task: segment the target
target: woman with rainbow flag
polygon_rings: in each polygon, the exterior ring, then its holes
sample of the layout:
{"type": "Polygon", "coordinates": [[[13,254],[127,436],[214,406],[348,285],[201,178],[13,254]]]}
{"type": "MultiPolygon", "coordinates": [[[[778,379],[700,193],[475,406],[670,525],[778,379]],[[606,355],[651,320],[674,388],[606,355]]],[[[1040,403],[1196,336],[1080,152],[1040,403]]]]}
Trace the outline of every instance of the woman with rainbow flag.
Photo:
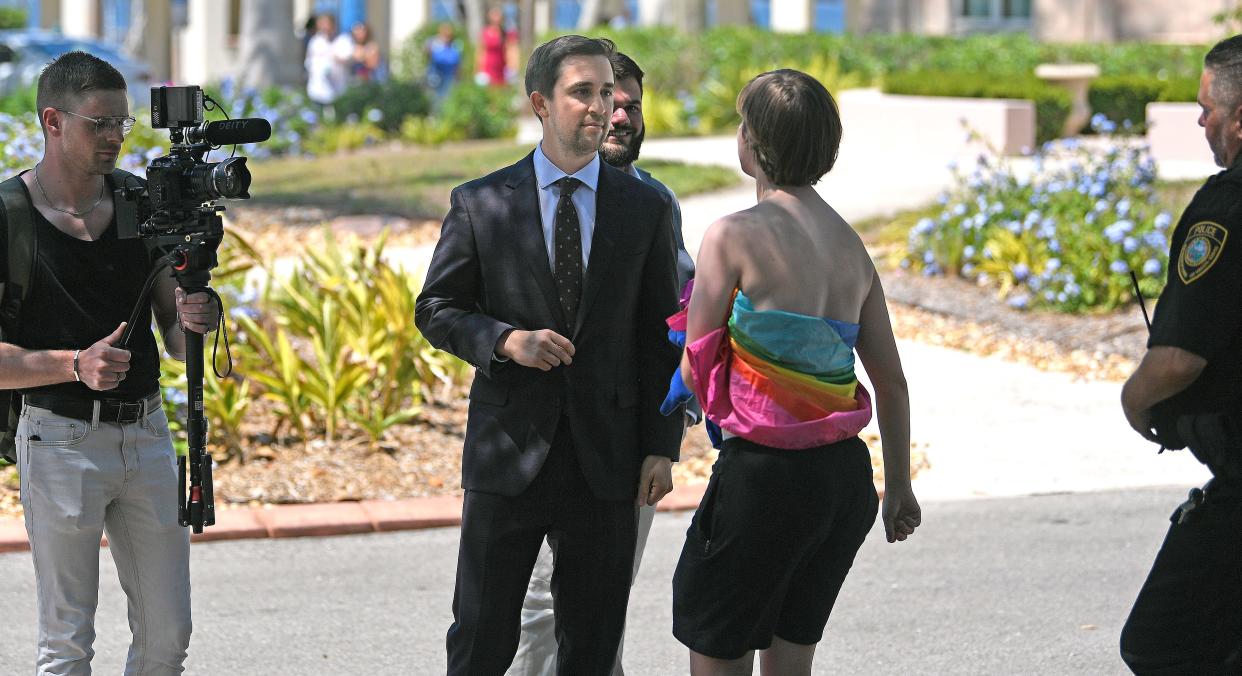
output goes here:
{"type": "Polygon", "coordinates": [[[904,540],[921,524],[921,512],[910,485],[908,392],[877,271],[859,236],[811,187],[835,164],[843,129],[835,102],[819,81],[799,71],[779,70],[756,76],[739,94],[738,150],[742,169],[756,179],[758,205],[713,222],[701,242],[694,285],[681,313],[670,318],[670,337],[686,346],[680,371],[674,376],[666,411],[693,395],[699,399],[719,454],[706,492],[690,526],[674,579],[674,635],[690,648],[692,674],[750,673],[758,649],[763,674],[810,674],[812,658],[845,577],[878,511],[868,447],[857,436],[872,417],[872,397],[855,377],[855,349],[873,384],[884,453],[884,529],[889,542],[904,540]]]}

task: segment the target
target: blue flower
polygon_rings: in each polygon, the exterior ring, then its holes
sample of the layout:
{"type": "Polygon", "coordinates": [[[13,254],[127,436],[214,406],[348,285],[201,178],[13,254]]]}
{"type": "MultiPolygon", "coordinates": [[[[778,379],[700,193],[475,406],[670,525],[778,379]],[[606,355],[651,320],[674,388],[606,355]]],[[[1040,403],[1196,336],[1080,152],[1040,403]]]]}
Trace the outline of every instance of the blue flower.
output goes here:
{"type": "Polygon", "coordinates": [[[1057,258],[1051,258],[1046,262],[1045,267],[1046,272],[1054,272],[1058,270],[1061,265],[1061,261],[1057,258]]]}
{"type": "Polygon", "coordinates": [[[1127,253],[1132,253],[1138,249],[1139,245],[1139,241],[1133,237],[1126,237],[1123,241],[1123,250],[1127,253]]]}
{"type": "Polygon", "coordinates": [[[1104,230],[1104,235],[1110,242],[1115,244],[1121,242],[1124,237],[1133,229],[1133,224],[1127,220],[1119,220],[1108,226],[1104,230]]]}
{"type": "Polygon", "coordinates": [[[1158,229],[1163,230],[1169,227],[1172,222],[1172,216],[1167,212],[1162,212],[1156,216],[1154,220],[1154,226],[1158,229]]]}
{"type": "Polygon", "coordinates": [[[1150,247],[1162,250],[1167,246],[1167,239],[1163,232],[1157,231],[1153,231],[1145,234],[1142,239],[1145,244],[1150,247]]]}
{"type": "Polygon", "coordinates": [[[935,262],[935,255],[931,250],[924,252],[923,259],[924,263],[929,265],[935,262]]]}
{"type": "Polygon", "coordinates": [[[975,266],[971,263],[967,263],[962,266],[961,270],[961,274],[966,277],[969,278],[973,277],[975,270],[975,266]]]}
{"type": "Polygon", "coordinates": [[[1123,198],[1122,200],[1118,201],[1115,208],[1118,217],[1126,217],[1131,205],[1128,199],[1123,198]]]}
{"type": "Polygon", "coordinates": [[[1017,309],[1024,309],[1028,307],[1029,303],[1029,297],[1024,294],[1019,294],[1008,299],[1007,304],[1011,307],[1017,309]]]}
{"type": "Polygon", "coordinates": [[[1155,258],[1151,258],[1144,263],[1143,270],[1144,275],[1158,275],[1162,270],[1163,266],[1160,260],[1155,258]]]}
{"type": "Polygon", "coordinates": [[[1016,280],[1023,281],[1029,277],[1030,273],[1029,267],[1025,264],[1019,263],[1011,269],[1016,280]]]}
{"type": "Polygon", "coordinates": [[[1129,269],[1128,265],[1124,261],[1118,260],[1114,260],[1109,267],[1112,272],[1118,274],[1126,273],[1129,269]]]}
{"type": "Polygon", "coordinates": [[[917,222],[914,228],[914,232],[920,235],[928,233],[935,228],[935,223],[932,219],[924,217],[917,222]]]}

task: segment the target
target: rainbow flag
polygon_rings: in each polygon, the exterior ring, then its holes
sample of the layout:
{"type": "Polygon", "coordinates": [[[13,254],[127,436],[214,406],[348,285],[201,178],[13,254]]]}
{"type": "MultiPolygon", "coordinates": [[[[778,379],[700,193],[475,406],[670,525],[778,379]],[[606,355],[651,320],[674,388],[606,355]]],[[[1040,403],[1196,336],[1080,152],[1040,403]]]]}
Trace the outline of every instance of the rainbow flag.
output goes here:
{"type": "MultiPolygon", "coordinates": [[[[856,378],[854,350],[860,327],[855,323],[774,310],[757,311],[742,291],[736,291],[729,323],[686,346],[694,379],[691,389],[702,405],[714,442],[720,439],[713,426],[761,445],[787,449],[813,448],[856,436],[872,418],[871,396],[856,378]]],[[[686,309],[668,319],[671,341],[685,344],[686,309]]],[[[677,373],[671,390],[689,393],[677,373]]],[[[687,303],[688,292],[683,294],[683,308],[687,303]]]]}

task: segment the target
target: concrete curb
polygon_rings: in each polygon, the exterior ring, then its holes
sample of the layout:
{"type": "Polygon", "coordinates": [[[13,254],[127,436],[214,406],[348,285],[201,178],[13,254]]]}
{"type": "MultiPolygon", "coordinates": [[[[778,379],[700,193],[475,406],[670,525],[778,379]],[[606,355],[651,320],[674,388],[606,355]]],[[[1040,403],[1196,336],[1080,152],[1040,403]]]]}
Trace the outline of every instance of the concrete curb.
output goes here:
{"type": "MultiPolygon", "coordinates": [[[[216,524],[191,537],[193,542],[202,542],[247,539],[325,536],[460,526],[463,501],[460,496],[435,496],[388,501],[370,501],[288,505],[217,510],[216,524]]],[[[658,506],[659,511],[683,511],[697,508],[706,488],[706,483],[677,486],[658,506]]],[[[28,551],[29,545],[23,521],[19,519],[0,519],[0,553],[28,551]]]]}

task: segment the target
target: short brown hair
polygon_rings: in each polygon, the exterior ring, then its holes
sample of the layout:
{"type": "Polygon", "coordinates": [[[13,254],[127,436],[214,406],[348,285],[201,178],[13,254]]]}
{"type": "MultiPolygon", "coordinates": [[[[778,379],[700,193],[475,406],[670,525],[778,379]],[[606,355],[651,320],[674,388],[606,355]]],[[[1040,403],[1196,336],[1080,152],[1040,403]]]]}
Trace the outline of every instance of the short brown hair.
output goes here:
{"type": "Polygon", "coordinates": [[[96,56],[80,51],[70,51],[55,58],[43,69],[38,79],[36,97],[36,110],[42,126],[42,112],[46,107],[68,109],[80,98],[99,90],[126,90],[126,81],[117,69],[96,56]]]}
{"type": "Polygon", "coordinates": [[[737,108],[743,122],[743,133],[762,171],[774,185],[783,186],[813,185],[833,167],[837,158],[842,135],[842,123],[835,101],[823,85],[814,78],[802,72],[790,69],[780,69],[758,75],[745,86],[738,97],[737,108]]]}
{"type": "Polygon", "coordinates": [[[611,59],[616,47],[612,41],[601,38],[597,39],[576,35],[566,35],[554,39],[535,48],[529,58],[525,74],[525,88],[527,96],[536,91],[548,98],[552,98],[555,85],[561,73],[561,64],[567,58],[573,56],[602,56],[611,59]]]}

